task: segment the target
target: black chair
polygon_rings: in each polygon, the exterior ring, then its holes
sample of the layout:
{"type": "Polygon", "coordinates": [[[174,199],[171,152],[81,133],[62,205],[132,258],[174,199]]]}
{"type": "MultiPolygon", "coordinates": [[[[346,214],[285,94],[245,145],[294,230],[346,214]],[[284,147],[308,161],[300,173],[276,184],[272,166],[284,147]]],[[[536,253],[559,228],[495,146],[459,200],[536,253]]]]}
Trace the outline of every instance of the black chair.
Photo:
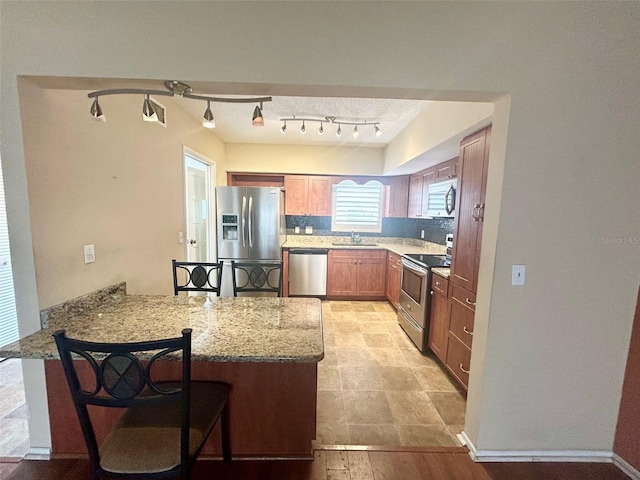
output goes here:
{"type": "Polygon", "coordinates": [[[239,262],[231,261],[234,294],[237,298],[239,292],[275,292],[278,297],[282,296],[282,288],[283,266],[282,262],[267,263],[265,262],[239,262]]]}
{"type": "Polygon", "coordinates": [[[228,398],[231,387],[227,383],[191,381],[191,329],[183,329],[181,337],[153,341],[130,343],[96,343],[67,338],[64,330],[55,331],[54,336],[90,457],[92,480],[107,477],[152,479],[174,477],[188,479],[192,467],[219,417],[221,421],[223,458],[227,463],[231,461],[228,414],[228,398]],[[125,409],[124,413],[102,444],[98,445],[87,405],[125,409]],[[181,357],[182,374],[180,379],[172,382],[152,380],[152,368],[157,360],[167,356],[175,358],[179,353],[181,357]],[[89,383],[80,380],[72,354],[88,361],[95,377],[89,383]],[[145,367],[137,355],[148,360],[145,367]]]}
{"type": "Polygon", "coordinates": [[[192,262],[179,262],[172,259],[173,270],[174,294],[177,295],[179,291],[188,291],[215,292],[217,296],[220,296],[220,289],[222,277],[223,262],[214,263],[192,262]],[[179,271],[184,271],[184,277],[187,281],[183,283],[178,282],[179,271]],[[216,280],[212,282],[212,277],[216,280]]]}

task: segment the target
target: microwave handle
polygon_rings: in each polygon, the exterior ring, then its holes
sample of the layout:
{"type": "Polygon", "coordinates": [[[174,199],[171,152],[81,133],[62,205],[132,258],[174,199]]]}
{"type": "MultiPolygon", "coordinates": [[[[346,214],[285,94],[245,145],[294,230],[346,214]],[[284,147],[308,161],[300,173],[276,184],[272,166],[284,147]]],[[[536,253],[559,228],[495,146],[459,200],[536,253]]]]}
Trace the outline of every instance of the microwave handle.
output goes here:
{"type": "Polygon", "coordinates": [[[453,185],[450,185],[450,186],[445,195],[445,209],[448,215],[451,215],[455,208],[455,195],[456,191],[453,185]],[[451,207],[448,206],[451,205],[451,207]],[[451,197],[451,202],[450,200],[451,197]]]}

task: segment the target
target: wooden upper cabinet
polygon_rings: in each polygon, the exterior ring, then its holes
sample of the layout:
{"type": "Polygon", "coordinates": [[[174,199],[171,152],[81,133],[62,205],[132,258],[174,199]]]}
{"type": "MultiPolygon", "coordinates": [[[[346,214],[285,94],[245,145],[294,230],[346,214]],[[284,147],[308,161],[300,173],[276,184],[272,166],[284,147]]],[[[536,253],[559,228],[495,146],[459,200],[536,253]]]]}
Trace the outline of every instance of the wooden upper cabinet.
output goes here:
{"type": "Polygon", "coordinates": [[[385,206],[384,217],[393,217],[406,218],[408,213],[409,187],[409,176],[403,176],[389,177],[389,183],[386,187],[385,206]]]}
{"type": "Polygon", "coordinates": [[[435,176],[435,182],[439,182],[454,178],[457,176],[457,167],[459,157],[454,158],[436,165],[435,176]]]}
{"type": "Polygon", "coordinates": [[[410,176],[409,188],[408,207],[408,217],[413,218],[419,218],[421,210],[422,194],[422,179],[420,174],[417,173],[410,176]]]}
{"type": "Polygon", "coordinates": [[[456,215],[454,230],[454,240],[450,281],[475,293],[477,289],[477,282],[483,218],[484,216],[486,183],[489,151],[489,139],[491,127],[489,126],[464,139],[461,143],[460,150],[461,171],[458,183],[456,215]]]}
{"type": "Polygon", "coordinates": [[[308,205],[310,215],[319,216],[331,216],[332,183],[332,178],[327,176],[310,176],[309,179],[308,205]]]}
{"type": "Polygon", "coordinates": [[[331,177],[326,176],[292,175],[285,175],[284,179],[285,193],[285,215],[303,215],[326,216],[331,215],[331,191],[332,181],[331,177]]]}

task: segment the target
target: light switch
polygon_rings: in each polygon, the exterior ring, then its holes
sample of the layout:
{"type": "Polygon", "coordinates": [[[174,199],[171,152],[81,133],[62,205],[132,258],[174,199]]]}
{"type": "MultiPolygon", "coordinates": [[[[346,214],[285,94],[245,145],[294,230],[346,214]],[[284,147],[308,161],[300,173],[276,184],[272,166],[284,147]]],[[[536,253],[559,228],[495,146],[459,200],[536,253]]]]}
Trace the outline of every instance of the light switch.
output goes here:
{"type": "Polygon", "coordinates": [[[523,286],[525,283],[525,265],[512,265],[512,286],[523,286]]]}
{"type": "Polygon", "coordinates": [[[94,245],[86,245],[83,247],[84,255],[84,263],[86,264],[95,262],[95,250],[94,245]]]}

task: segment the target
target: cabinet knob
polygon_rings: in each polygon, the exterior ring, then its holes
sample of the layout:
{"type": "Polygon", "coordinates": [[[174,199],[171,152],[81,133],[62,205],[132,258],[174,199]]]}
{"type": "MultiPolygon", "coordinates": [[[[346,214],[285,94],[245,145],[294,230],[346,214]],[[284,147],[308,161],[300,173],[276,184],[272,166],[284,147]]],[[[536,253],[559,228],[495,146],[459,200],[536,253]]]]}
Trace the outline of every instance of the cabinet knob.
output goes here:
{"type": "Polygon", "coordinates": [[[471,372],[468,370],[464,369],[463,365],[461,362],[459,365],[459,369],[466,374],[468,374],[471,372]]]}
{"type": "Polygon", "coordinates": [[[473,331],[469,331],[466,326],[467,325],[463,326],[463,330],[466,334],[471,335],[473,335],[473,331]]]}
{"type": "Polygon", "coordinates": [[[434,296],[432,295],[434,295],[434,291],[432,289],[430,292],[430,295],[434,296]]]}
{"type": "Polygon", "coordinates": [[[468,305],[475,306],[476,304],[476,302],[471,302],[469,298],[467,297],[465,300],[465,301],[468,305]]]}

